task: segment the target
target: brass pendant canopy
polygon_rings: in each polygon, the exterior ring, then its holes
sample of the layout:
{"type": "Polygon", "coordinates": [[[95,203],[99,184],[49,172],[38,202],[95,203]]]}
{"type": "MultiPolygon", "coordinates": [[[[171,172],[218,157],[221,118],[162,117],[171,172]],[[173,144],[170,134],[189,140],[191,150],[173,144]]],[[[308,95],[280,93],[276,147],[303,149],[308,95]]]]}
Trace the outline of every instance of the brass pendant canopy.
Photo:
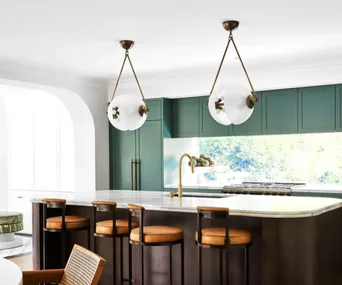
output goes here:
{"type": "Polygon", "coordinates": [[[121,40],[120,43],[121,47],[126,50],[131,49],[134,45],[134,41],[130,40],[121,40]]]}
{"type": "Polygon", "coordinates": [[[226,31],[230,31],[231,32],[235,30],[239,27],[239,22],[234,20],[228,20],[230,21],[225,21],[223,22],[223,26],[226,31]]]}

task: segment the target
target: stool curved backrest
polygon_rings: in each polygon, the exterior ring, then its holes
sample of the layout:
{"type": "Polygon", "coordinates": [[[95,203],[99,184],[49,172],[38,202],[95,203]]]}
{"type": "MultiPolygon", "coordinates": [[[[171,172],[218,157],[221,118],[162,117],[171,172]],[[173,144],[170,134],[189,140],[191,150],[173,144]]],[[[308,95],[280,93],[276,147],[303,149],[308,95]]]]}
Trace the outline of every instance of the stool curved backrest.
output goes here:
{"type": "Polygon", "coordinates": [[[128,204],[127,206],[129,215],[128,219],[129,229],[129,233],[131,232],[132,228],[132,220],[133,218],[138,219],[139,225],[139,241],[140,243],[144,242],[144,216],[145,208],[139,205],[132,204],[128,204]]]}
{"type": "Polygon", "coordinates": [[[65,269],[44,270],[28,271],[23,271],[23,285],[55,284],[64,285],[80,284],[85,285],[97,285],[103,272],[104,267],[106,260],[90,251],[78,245],[74,245],[74,246],[65,269]]]}
{"type": "Polygon", "coordinates": [[[229,245],[229,208],[216,207],[198,206],[197,209],[197,225],[198,239],[198,243],[201,244],[202,242],[202,219],[220,219],[224,220],[225,224],[225,246],[228,247],[229,245]]]}
{"type": "Polygon", "coordinates": [[[72,252],[70,256],[63,275],[60,285],[80,284],[85,285],[96,285],[98,284],[104,268],[105,260],[101,257],[90,251],[78,245],[74,245],[72,252]]]}

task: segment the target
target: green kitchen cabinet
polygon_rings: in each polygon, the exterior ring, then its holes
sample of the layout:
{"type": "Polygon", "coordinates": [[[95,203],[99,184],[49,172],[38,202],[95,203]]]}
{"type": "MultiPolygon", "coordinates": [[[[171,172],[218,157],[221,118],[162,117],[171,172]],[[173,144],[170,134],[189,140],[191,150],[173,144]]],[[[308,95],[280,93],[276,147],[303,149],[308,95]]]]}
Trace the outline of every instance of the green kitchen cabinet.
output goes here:
{"type": "Polygon", "coordinates": [[[328,86],[309,87],[303,88],[299,88],[298,95],[298,133],[334,132],[336,128],[336,85],[330,85],[328,86]]]}
{"type": "Polygon", "coordinates": [[[147,121],[138,131],[139,135],[138,136],[139,141],[138,146],[139,159],[138,172],[139,190],[152,190],[161,191],[163,188],[163,148],[162,127],[162,123],[159,119],[159,121],[147,121]]]}
{"type": "Polygon", "coordinates": [[[287,89],[285,90],[280,90],[266,91],[262,92],[262,134],[289,134],[298,132],[298,93],[297,89],[287,89]]]}
{"type": "Polygon", "coordinates": [[[208,98],[207,96],[203,97],[199,97],[199,107],[200,129],[200,136],[203,137],[228,136],[228,132],[229,130],[228,126],[222,125],[215,121],[210,114],[209,110],[207,106],[208,98]]]}
{"type": "Polygon", "coordinates": [[[232,136],[238,136],[257,135],[261,135],[262,133],[262,94],[261,92],[257,92],[258,101],[255,106],[252,114],[250,118],[245,122],[239,125],[230,125],[230,130],[229,134],[232,136]]]}
{"type": "Polygon", "coordinates": [[[199,98],[197,97],[195,98],[185,98],[173,100],[172,115],[172,137],[176,138],[195,137],[200,137],[199,110],[199,98]]]}
{"type": "Polygon", "coordinates": [[[110,177],[111,183],[111,189],[126,190],[132,189],[133,186],[131,180],[131,160],[136,158],[136,139],[137,135],[136,131],[121,131],[117,129],[110,125],[110,134],[111,138],[110,153],[111,157],[110,161],[111,167],[111,173],[110,177]]]}
{"type": "Polygon", "coordinates": [[[336,94],[336,130],[338,131],[342,131],[342,85],[338,85],[337,87],[336,94]]]}
{"type": "Polygon", "coordinates": [[[149,112],[147,117],[147,121],[156,120],[161,120],[162,114],[162,100],[158,99],[148,99],[147,102],[149,108],[149,112]]]}
{"type": "Polygon", "coordinates": [[[141,128],[134,131],[121,131],[116,129],[110,125],[110,185],[111,189],[133,190],[154,190],[161,191],[163,188],[163,137],[170,137],[171,111],[167,108],[171,108],[170,100],[166,99],[153,99],[147,101],[150,110],[148,118],[141,128]]]}

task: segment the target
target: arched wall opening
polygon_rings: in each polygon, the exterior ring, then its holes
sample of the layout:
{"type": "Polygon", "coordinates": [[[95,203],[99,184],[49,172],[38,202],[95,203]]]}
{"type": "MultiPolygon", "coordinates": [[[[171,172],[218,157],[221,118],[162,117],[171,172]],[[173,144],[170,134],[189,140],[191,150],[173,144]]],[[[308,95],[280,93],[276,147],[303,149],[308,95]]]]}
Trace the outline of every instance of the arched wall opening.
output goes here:
{"type": "MultiPolygon", "coordinates": [[[[74,177],[72,185],[73,185],[73,189],[69,189],[67,190],[73,192],[86,191],[95,191],[96,187],[96,179],[95,146],[95,128],[92,115],[86,103],[82,100],[80,96],[74,92],[65,89],[42,85],[0,78],[0,85],[9,88],[19,88],[30,91],[27,94],[34,92],[54,97],[65,106],[72,123],[73,141],[73,171],[74,177]]],[[[6,103],[6,92],[1,92],[0,97],[1,113],[3,117],[3,111],[4,103],[6,103]]],[[[4,143],[7,139],[2,132],[0,145],[4,151],[8,151],[8,148],[4,143]]],[[[24,126],[25,120],[25,114],[19,113],[18,114],[21,118],[24,126]]],[[[8,168],[7,170],[7,174],[5,170],[3,173],[8,176],[8,168]]],[[[4,165],[2,165],[0,169],[4,171],[4,165]]],[[[46,110],[49,110],[49,106],[45,106],[46,110]]],[[[1,158],[4,158],[4,154],[0,154],[1,158]]],[[[2,164],[4,160],[1,159],[2,164]]],[[[0,208],[2,206],[0,202],[0,208]]]]}

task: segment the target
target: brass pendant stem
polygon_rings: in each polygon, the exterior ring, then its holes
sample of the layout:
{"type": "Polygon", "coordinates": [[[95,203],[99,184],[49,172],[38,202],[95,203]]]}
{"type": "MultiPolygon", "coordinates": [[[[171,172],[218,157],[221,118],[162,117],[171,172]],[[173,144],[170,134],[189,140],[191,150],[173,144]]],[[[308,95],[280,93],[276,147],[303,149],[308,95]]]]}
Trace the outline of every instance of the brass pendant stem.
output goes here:
{"type": "Polygon", "coordinates": [[[129,55],[127,51],[127,57],[131,67],[133,73],[137,84],[141,94],[143,100],[146,106],[146,112],[150,111],[149,110],[147,103],[145,98],[141,87],[136,74],[132,63],[129,55]]]}
{"type": "MultiPolygon", "coordinates": [[[[232,31],[236,29],[239,25],[239,21],[226,21],[222,23],[224,24],[223,25],[226,30],[230,32],[229,37],[222,59],[220,64],[213,84],[210,92],[207,105],[208,105],[210,96],[211,96],[213,92],[224,61],[230,42],[232,42],[239,59],[252,91],[252,95],[249,95],[246,99],[246,103],[248,107],[252,109],[257,102],[258,100],[257,96],[249,76],[241,57],[234,40],[233,37],[232,31]]],[[[215,104],[216,109],[222,110],[223,106],[222,100],[218,100],[215,104]]]]}
{"type": "Polygon", "coordinates": [[[218,69],[215,79],[210,92],[208,100],[209,100],[209,99],[213,92],[219,75],[225,58],[227,51],[228,50],[231,39],[229,37],[229,39],[226,46],[223,56],[218,69]]]}
{"type": "Polygon", "coordinates": [[[139,114],[143,117],[143,114],[147,114],[149,110],[146,99],[145,98],[141,87],[135,71],[131,60],[129,55],[129,51],[128,50],[133,47],[134,43],[133,41],[127,40],[122,40],[121,42],[120,40],[120,45],[126,50],[125,53],[125,57],[121,67],[119,75],[113,92],[111,100],[112,101],[114,97],[117,90],[120,79],[127,59],[128,59],[131,68],[135,79],[139,89],[142,99],[145,104],[145,108],[144,106],[140,106],[139,110],[139,114]]]}
{"type": "Polygon", "coordinates": [[[114,97],[119,83],[123,70],[127,57],[126,54],[122,65],[121,68],[116,84],[112,95],[111,101],[112,101],[114,97]]]}
{"type": "Polygon", "coordinates": [[[232,36],[231,40],[238,56],[240,62],[244,71],[250,86],[252,90],[253,96],[255,101],[254,103],[254,105],[257,99],[257,97],[253,86],[247,71],[241,57],[234,40],[232,36]]]}

